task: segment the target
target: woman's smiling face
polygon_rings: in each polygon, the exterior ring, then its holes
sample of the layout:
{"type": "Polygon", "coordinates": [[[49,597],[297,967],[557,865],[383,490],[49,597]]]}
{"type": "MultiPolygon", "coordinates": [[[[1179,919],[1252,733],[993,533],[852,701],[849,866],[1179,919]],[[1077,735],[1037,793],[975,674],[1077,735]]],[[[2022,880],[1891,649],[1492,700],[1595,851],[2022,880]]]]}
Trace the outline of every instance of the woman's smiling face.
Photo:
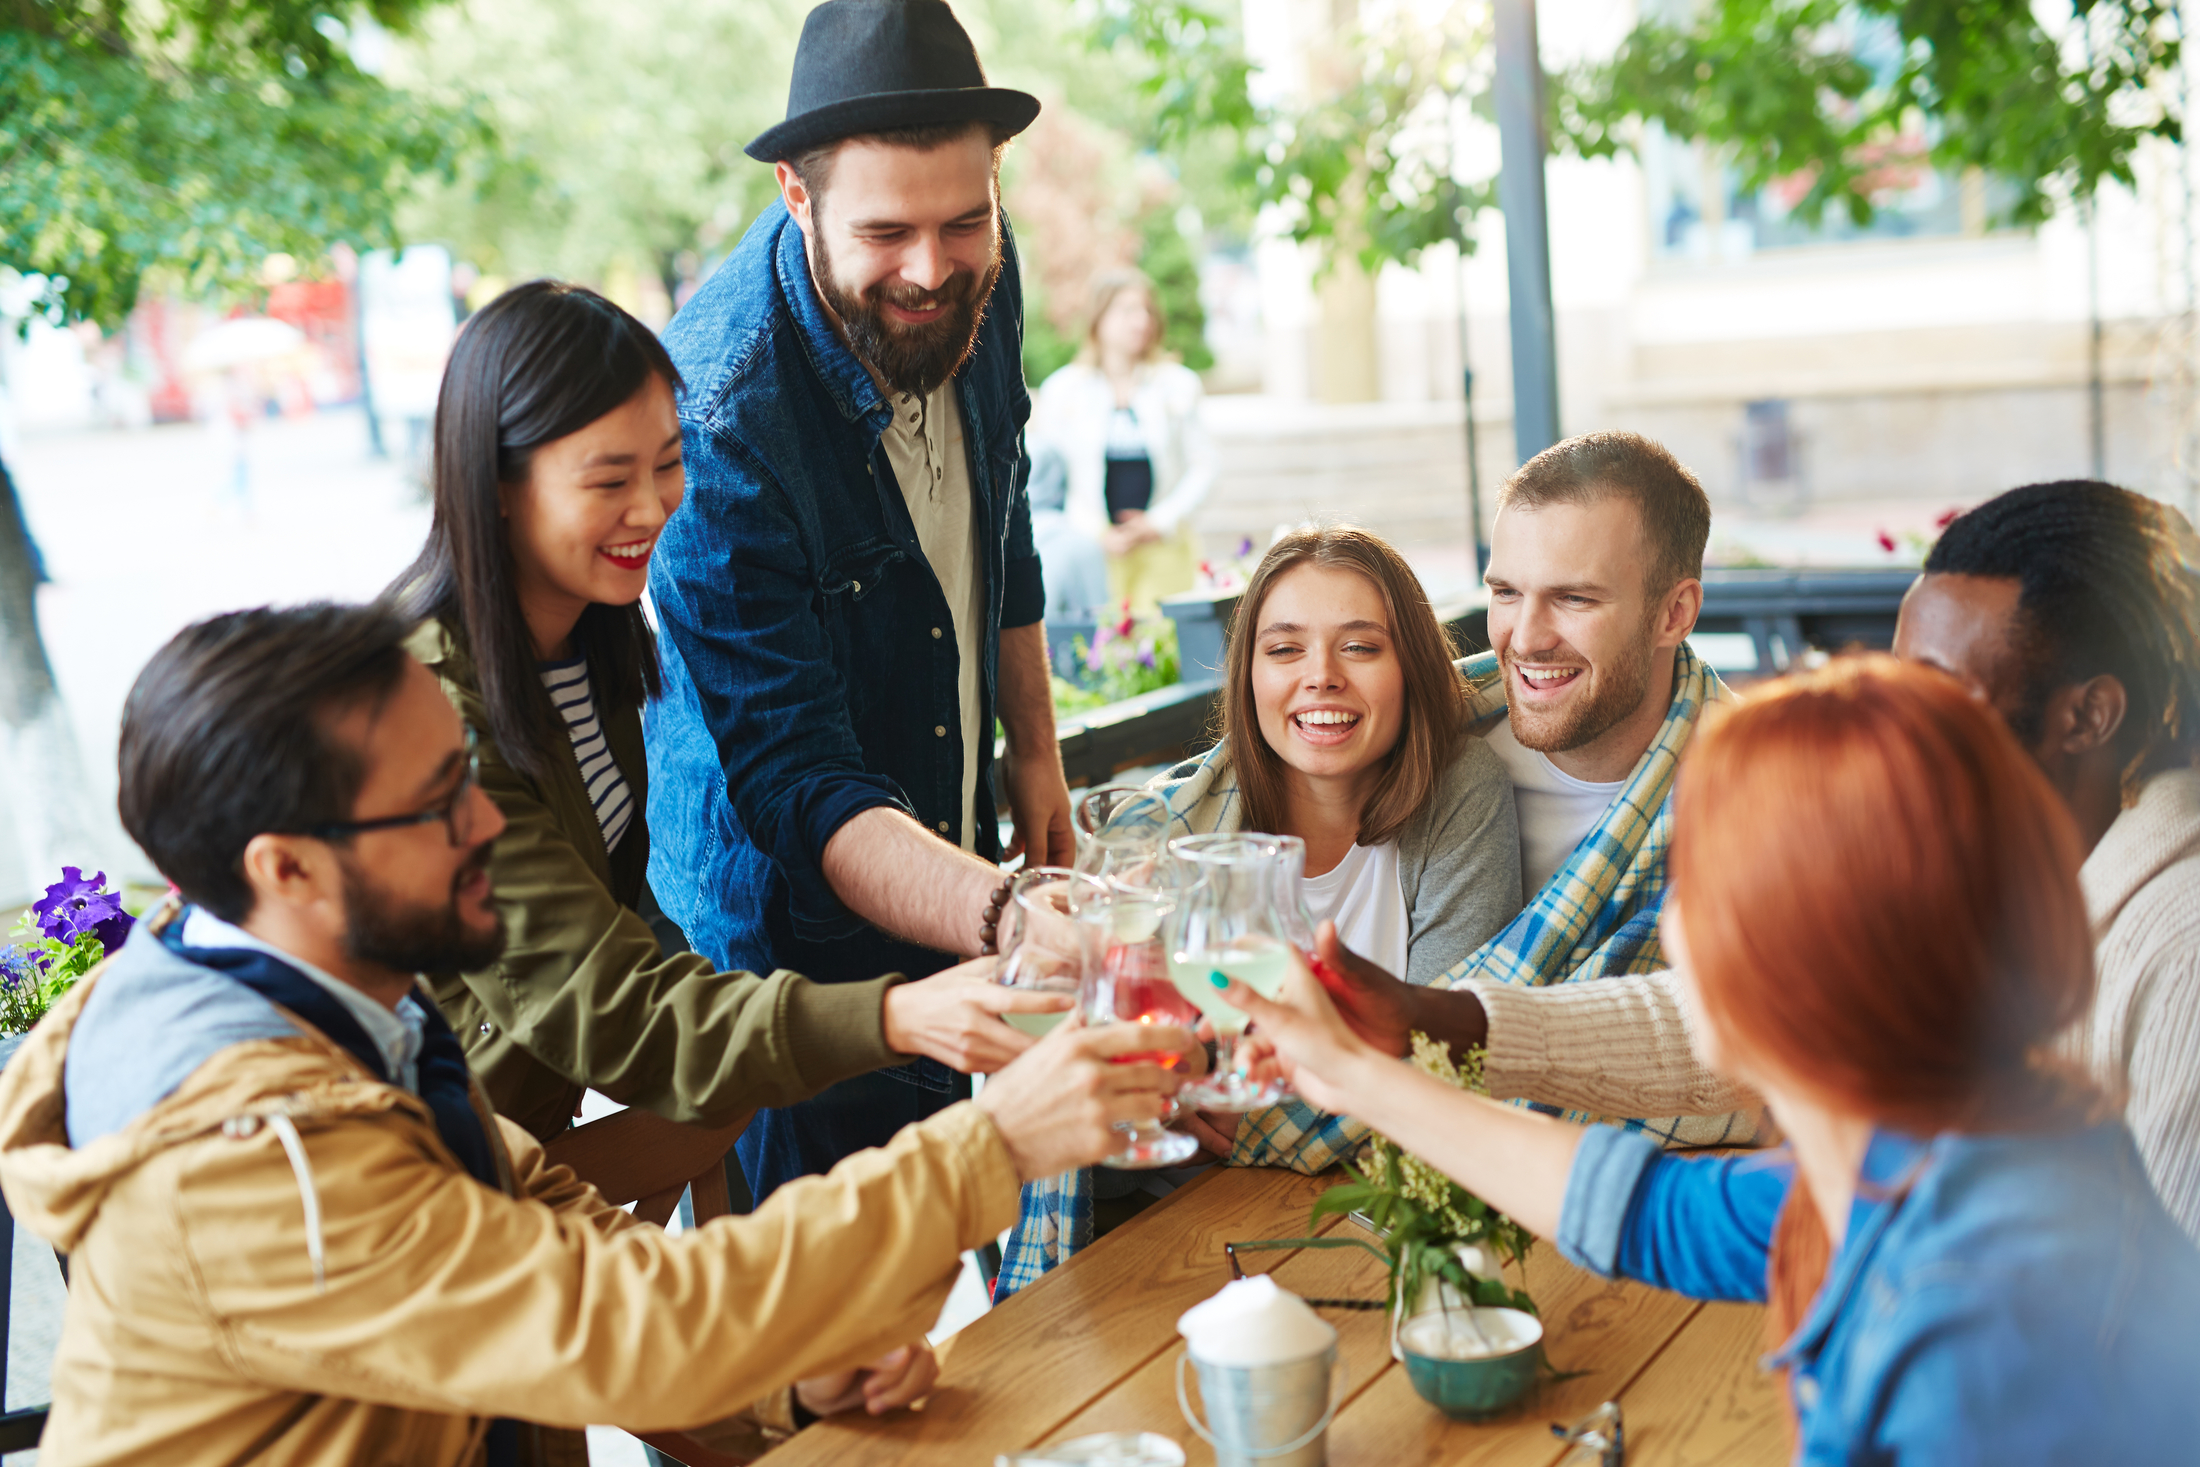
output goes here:
{"type": "Polygon", "coordinates": [[[522,604],[531,627],[542,624],[538,612],[575,616],[589,604],[632,605],[646,589],[650,556],[662,527],[683,500],[684,481],[679,428],[671,387],[654,375],[630,400],[576,432],[544,444],[532,455],[527,481],[504,488],[504,508],[522,604]]]}
{"type": "Polygon", "coordinates": [[[1396,745],[1403,728],[1406,707],[1403,669],[1394,646],[1389,612],[1379,587],[1357,572],[1307,562],[1276,577],[1257,611],[1251,674],[1253,704],[1265,742],[1299,775],[1323,780],[1370,778],[1396,745]]]}

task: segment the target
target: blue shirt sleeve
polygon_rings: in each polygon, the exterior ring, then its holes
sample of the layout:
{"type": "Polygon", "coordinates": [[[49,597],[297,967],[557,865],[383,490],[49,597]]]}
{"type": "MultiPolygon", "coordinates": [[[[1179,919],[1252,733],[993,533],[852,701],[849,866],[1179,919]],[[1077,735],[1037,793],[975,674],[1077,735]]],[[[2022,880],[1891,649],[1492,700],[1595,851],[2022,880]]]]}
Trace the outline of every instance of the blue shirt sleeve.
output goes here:
{"type": "Polygon", "coordinates": [[[1649,1136],[1594,1125],[1585,1132],[1570,1171],[1556,1241],[1566,1258],[1601,1275],[1631,1278],[1695,1298],[1763,1302],[1766,1292],[1766,1269],[1774,1224],[1794,1177],[1790,1162],[1761,1154],[1691,1158],[1666,1156],[1649,1136]]]}
{"type": "Polygon", "coordinates": [[[689,503],[668,521],[651,568],[651,592],[663,639],[679,659],[725,776],[727,796],[745,832],[787,877],[797,930],[816,937],[839,935],[854,919],[833,893],[820,865],[825,845],[845,821],[869,808],[908,805],[893,781],[869,771],[848,716],[847,694],[815,605],[816,573],[780,490],[741,448],[698,422],[682,419],[689,503]]]}

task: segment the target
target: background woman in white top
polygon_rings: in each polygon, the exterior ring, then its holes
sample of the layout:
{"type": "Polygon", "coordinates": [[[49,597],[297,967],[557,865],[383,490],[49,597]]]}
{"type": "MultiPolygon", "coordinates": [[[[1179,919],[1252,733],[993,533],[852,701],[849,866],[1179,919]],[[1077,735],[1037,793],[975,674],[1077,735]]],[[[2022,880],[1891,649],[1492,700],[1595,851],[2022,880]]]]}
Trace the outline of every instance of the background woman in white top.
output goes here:
{"type": "Polygon", "coordinates": [[[1511,780],[1494,753],[1468,730],[1463,684],[1453,665],[1454,650],[1413,571],[1390,544],[1363,529],[1321,527],[1296,530],[1273,545],[1252,576],[1232,622],[1221,702],[1222,743],[1156,782],[1177,815],[1179,833],[1240,829],[1299,836],[1307,844],[1307,896],[1314,920],[1334,920],[1344,946],[1424,985],[1503,928],[1521,908],[1520,847],[1511,780]]]}
{"type": "Polygon", "coordinates": [[[1200,418],[1202,388],[1197,374],[1160,354],[1164,321],[1155,287],[1141,271],[1125,270],[1103,274],[1094,281],[1091,324],[1078,358],[1049,377],[1036,394],[1031,439],[1059,451],[1068,470],[1067,515],[1076,527],[1099,542],[1107,554],[1111,594],[1118,604],[1128,599],[1137,614],[1151,615],[1160,597],[1192,588],[1199,556],[1189,520],[1211,488],[1215,473],[1215,452],[1200,418]]]}

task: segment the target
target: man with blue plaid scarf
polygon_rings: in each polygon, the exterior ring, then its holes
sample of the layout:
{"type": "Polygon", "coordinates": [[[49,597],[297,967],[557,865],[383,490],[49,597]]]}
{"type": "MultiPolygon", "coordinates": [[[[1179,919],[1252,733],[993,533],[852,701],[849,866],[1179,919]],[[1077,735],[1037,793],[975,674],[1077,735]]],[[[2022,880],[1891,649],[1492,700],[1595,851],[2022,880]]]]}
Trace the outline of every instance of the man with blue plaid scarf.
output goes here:
{"type": "MultiPolygon", "coordinates": [[[[1339,948],[1325,928],[1324,957],[1335,974],[1334,996],[1356,1028],[1404,1054],[1413,1030],[1450,1043],[1456,1056],[1481,1045],[1494,1094],[1528,1096],[1554,1057],[1510,1052],[1507,1019],[1528,988],[1663,969],[1657,924],[1663,902],[1673,774],[1704,707],[1729,695],[1717,676],[1684,644],[1702,606],[1701,562],[1709,537],[1710,505],[1697,479],[1660,445],[1633,433],[1601,432],[1570,439],[1540,453],[1511,478],[1500,495],[1488,571],[1490,651],[1462,660],[1475,732],[1487,738],[1512,775],[1520,820],[1525,906],[1512,923],[1425,988],[1411,987],[1339,948]]],[[[1205,1118],[1209,1144],[1234,1163],[1319,1171],[1351,1156],[1368,1136],[1365,1126],[1294,1101],[1240,1118],[1205,1118]]],[[[1083,1172],[1031,1183],[994,1292],[1005,1298],[1091,1240],[1091,1175],[1083,1172]]],[[[1563,1112],[1648,1131],[1669,1145],[1741,1144],[1756,1138],[1758,1111],[1744,1109],[1659,1119],[1563,1112]]],[[[1182,782],[1204,792],[1177,816],[1184,834],[1216,828],[1237,805],[1227,771],[1214,780],[1182,782]]],[[[1596,1055],[1574,1055],[1559,1062],[1594,1069],[1596,1055]]]]}

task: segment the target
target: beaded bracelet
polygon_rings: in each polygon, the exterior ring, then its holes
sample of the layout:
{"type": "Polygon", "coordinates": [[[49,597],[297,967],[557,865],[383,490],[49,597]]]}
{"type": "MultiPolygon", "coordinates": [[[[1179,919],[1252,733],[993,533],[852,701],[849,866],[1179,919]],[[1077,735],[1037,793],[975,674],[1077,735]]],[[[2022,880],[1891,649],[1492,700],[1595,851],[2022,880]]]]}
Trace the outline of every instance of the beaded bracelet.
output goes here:
{"type": "Polygon", "coordinates": [[[1015,877],[1011,875],[1004,878],[994,890],[984,911],[980,933],[980,956],[998,955],[998,929],[1001,916],[1007,905],[1015,877]]]}

